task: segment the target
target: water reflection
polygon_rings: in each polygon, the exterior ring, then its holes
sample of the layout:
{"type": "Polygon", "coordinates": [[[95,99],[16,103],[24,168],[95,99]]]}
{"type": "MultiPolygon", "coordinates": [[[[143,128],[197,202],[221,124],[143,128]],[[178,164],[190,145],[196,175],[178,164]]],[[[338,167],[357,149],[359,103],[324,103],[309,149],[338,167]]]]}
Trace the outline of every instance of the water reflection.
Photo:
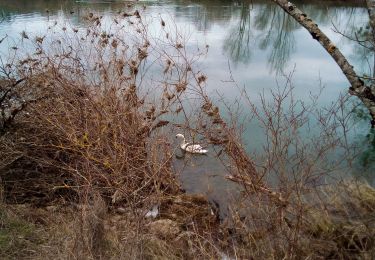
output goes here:
{"type": "Polygon", "coordinates": [[[259,33],[259,49],[266,49],[271,47],[271,50],[268,59],[270,69],[280,73],[285,66],[285,63],[289,61],[291,54],[295,49],[295,41],[294,34],[291,33],[298,28],[298,24],[288,15],[276,5],[264,5],[255,18],[255,28],[264,33],[259,33]]]}
{"type": "Polygon", "coordinates": [[[250,42],[254,37],[251,32],[251,5],[246,3],[241,3],[240,17],[237,21],[235,25],[230,29],[228,35],[224,41],[223,48],[233,62],[236,64],[239,62],[246,64],[251,61],[251,46],[250,42]]]}
{"type": "MultiPolygon", "coordinates": [[[[165,10],[165,12],[173,15],[176,21],[193,24],[197,31],[206,32],[213,31],[213,27],[218,26],[223,29],[222,49],[229,59],[235,64],[249,64],[252,60],[253,53],[261,51],[266,54],[269,70],[278,73],[284,70],[291,59],[292,54],[296,52],[297,44],[295,32],[302,29],[297,23],[282,10],[271,1],[265,0],[255,0],[251,1],[142,1],[141,3],[152,8],[148,13],[153,14],[165,10]]],[[[97,11],[113,12],[124,9],[127,3],[122,1],[78,1],[66,0],[62,1],[42,0],[31,1],[23,0],[3,0],[0,4],[2,16],[5,21],[0,28],[13,23],[18,14],[36,14],[47,19],[54,15],[62,13],[71,18],[71,22],[78,25],[82,23],[81,14],[93,7],[97,11]]],[[[295,0],[297,5],[315,19],[321,27],[329,26],[333,23],[340,28],[345,28],[346,33],[353,35],[359,27],[364,26],[364,18],[367,14],[366,9],[358,7],[358,1],[350,1],[334,3],[328,2],[295,0]]],[[[366,58],[355,55],[361,67],[369,65],[362,62],[369,59],[365,49],[359,47],[356,51],[366,58]]]]}
{"type": "MultiPolygon", "coordinates": [[[[250,62],[251,52],[262,50],[270,50],[267,59],[270,70],[277,73],[282,72],[285,67],[286,63],[290,61],[291,54],[295,52],[296,48],[296,41],[294,31],[301,29],[300,25],[296,22],[280,8],[271,2],[259,4],[243,2],[240,5],[241,10],[239,15],[233,19],[236,20],[225,39],[223,48],[234,64],[242,63],[246,64],[250,62]],[[251,14],[253,18],[251,21],[251,14]]],[[[346,8],[335,7],[327,8],[321,5],[317,5],[307,4],[302,1],[297,1],[298,6],[305,11],[317,21],[320,26],[326,26],[332,23],[341,28],[351,28],[350,32],[346,30],[344,31],[350,35],[354,35],[355,31],[361,23],[358,18],[366,16],[365,9],[359,11],[354,7],[344,7],[346,8]]],[[[364,48],[358,47],[364,53],[364,48]]]]}
{"type": "Polygon", "coordinates": [[[354,42],[359,41],[355,47],[355,55],[352,55],[352,59],[355,59],[359,64],[360,62],[364,74],[370,77],[375,77],[375,50],[374,46],[373,37],[371,33],[370,24],[368,23],[364,26],[358,26],[352,25],[349,29],[347,41],[352,41],[354,42]]]}
{"type": "Polygon", "coordinates": [[[226,181],[225,176],[228,172],[217,157],[213,151],[213,147],[209,147],[210,152],[206,155],[194,155],[186,153],[185,154],[178,150],[176,152],[180,159],[174,159],[173,164],[174,169],[177,174],[180,181],[188,193],[201,193],[206,194],[210,201],[217,205],[220,205],[220,215],[223,220],[228,212],[228,207],[229,203],[234,201],[240,195],[240,190],[236,184],[226,181]]]}

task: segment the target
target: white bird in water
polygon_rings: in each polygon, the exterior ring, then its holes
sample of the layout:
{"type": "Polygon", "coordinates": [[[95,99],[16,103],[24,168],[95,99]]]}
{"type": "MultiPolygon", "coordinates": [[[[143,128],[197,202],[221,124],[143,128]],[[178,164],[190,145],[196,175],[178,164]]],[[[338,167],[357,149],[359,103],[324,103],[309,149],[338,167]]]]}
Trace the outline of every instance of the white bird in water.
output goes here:
{"type": "Polygon", "coordinates": [[[184,135],[180,134],[177,134],[176,137],[177,139],[181,140],[180,143],[180,148],[185,151],[190,153],[201,154],[205,154],[209,151],[203,148],[202,146],[198,144],[186,143],[186,141],[184,135]]]}

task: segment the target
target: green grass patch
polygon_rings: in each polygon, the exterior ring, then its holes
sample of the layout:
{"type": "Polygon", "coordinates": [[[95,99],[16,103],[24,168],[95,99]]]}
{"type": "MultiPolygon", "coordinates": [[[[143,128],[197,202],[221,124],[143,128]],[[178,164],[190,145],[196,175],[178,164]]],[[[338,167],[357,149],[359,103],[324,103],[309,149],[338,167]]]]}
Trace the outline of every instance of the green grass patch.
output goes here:
{"type": "Polygon", "coordinates": [[[38,237],[36,233],[36,229],[34,225],[22,219],[18,215],[13,214],[2,206],[0,206],[0,259],[12,259],[32,254],[41,241],[38,237]]]}

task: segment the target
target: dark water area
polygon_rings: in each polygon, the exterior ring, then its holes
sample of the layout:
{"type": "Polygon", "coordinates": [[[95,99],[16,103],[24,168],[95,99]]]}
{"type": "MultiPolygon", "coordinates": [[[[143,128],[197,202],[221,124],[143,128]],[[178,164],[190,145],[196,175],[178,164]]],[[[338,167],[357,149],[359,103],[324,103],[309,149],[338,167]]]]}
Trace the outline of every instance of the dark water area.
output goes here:
{"type": "MultiPolygon", "coordinates": [[[[267,93],[285,80],[284,75],[294,71],[292,79],[295,98],[309,103],[313,94],[318,94],[324,88],[318,102],[318,106],[326,106],[336,101],[340,94],[347,92],[349,83],[333,60],[319,44],[298,24],[271,1],[264,0],[244,1],[186,1],[178,0],[142,1],[135,2],[137,6],[146,6],[145,16],[159,25],[160,17],[168,21],[172,21],[187,35],[188,43],[191,48],[208,45],[209,49],[208,54],[200,59],[198,66],[207,76],[207,91],[214,100],[220,100],[224,97],[227,103],[235,102],[241,95],[240,89],[245,89],[255,104],[260,104],[259,93],[264,93],[267,101],[272,97],[267,93]]],[[[5,44],[0,45],[0,56],[5,57],[10,49],[17,41],[23,30],[35,35],[40,34],[54,21],[65,21],[77,28],[86,28],[83,16],[92,11],[101,13],[109,17],[116,12],[124,9],[128,1],[107,1],[83,0],[79,1],[61,0],[0,0],[0,39],[8,37],[5,44]]],[[[365,1],[316,1],[294,0],[295,4],[311,16],[317,23],[323,32],[327,34],[354,66],[358,73],[372,75],[374,62],[373,54],[364,48],[334,30],[352,36],[366,29],[369,21],[365,1]]],[[[180,179],[188,192],[203,192],[220,204],[227,200],[228,190],[233,194],[234,184],[225,181],[226,170],[216,157],[211,146],[208,156],[194,156],[188,155],[183,159],[176,159],[175,166],[180,175],[180,179]]],[[[245,125],[242,137],[247,146],[247,151],[260,154],[265,140],[264,131],[255,121],[245,125]]],[[[365,142],[369,129],[366,121],[356,125],[356,132],[351,137],[353,142],[365,142]]],[[[348,172],[360,172],[370,183],[374,182],[370,165],[357,163],[358,167],[348,172]]],[[[246,106],[241,111],[246,117],[246,106]]],[[[151,30],[156,30],[153,25],[151,21],[151,30]]],[[[365,158],[371,161],[371,154],[365,158]]]]}

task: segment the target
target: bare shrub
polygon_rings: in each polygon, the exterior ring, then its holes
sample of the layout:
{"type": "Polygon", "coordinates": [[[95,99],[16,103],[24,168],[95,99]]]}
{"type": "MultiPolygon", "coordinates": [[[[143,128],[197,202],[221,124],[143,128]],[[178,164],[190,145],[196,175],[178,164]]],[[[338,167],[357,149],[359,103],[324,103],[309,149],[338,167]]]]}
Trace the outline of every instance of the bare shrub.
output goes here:
{"type": "Polygon", "coordinates": [[[253,103],[249,94],[242,92],[244,100],[251,112],[251,116],[263,129],[265,140],[263,155],[251,159],[241,144],[240,134],[237,129],[224,122],[216,108],[202,90],[203,109],[206,114],[206,127],[202,132],[216,144],[222,147],[225,155],[219,154],[224,160],[228,159],[234,167],[228,169],[228,179],[236,182],[243,186],[243,195],[237,206],[232,205],[229,229],[233,232],[232,238],[235,242],[232,253],[241,258],[264,257],[280,258],[321,257],[330,257],[349,258],[355,255],[368,256],[374,254],[372,247],[373,221],[367,222],[371,215],[371,209],[361,203],[352,203],[349,198],[357,193],[356,197],[365,200],[362,195],[373,192],[372,188],[360,183],[352,182],[349,186],[340,184],[340,180],[348,176],[346,172],[362,148],[349,141],[355,127],[349,99],[347,95],[339,97],[337,102],[327,107],[320,108],[316,105],[320,95],[311,95],[310,103],[300,101],[293,96],[292,74],[285,75],[286,81],[285,86],[278,86],[276,90],[271,92],[271,98],[267,99],[263,93],[260,97],[260,104],[253,103]],[[324,210],[326,220],[319,214],[318,220],[334,222],[335,232],[328,231],[317,234],[312,231],[316,215],[324,210]],[[319,239],[333,241],[332,246],[321,247],[319,239]],[[354,224],[352,221],[351,210],[359,213],[354,224]],[[347,222],[350,230],[340,229],[347,222]],[[366,192],[359,192],[350,187],[355,187],[366,192]],[[331,198],[340,197],[340,203],[331,198]],[[316,245],[320,250],[312,249],[316,245]]]}
{"type": "MultiPolygon", "coordinates": [[[[27,160],[40,171],[44,171],[46,177],[50,174],[54,174],[74,177],[73,182],[68,184],[61,183],[57,189],[85,190],[89,188],[98,188],[103,196],[115,203],[125,199],[129,203],[140,204],[148,193],[178,190],[168,167],[171,158],[170,149],[162,149],[169,144],[156,132],[159,128],[170,123],[162,118],[176,98],[175,94],[171,93],[174,97],[165,98],[165,107],[161,108],[152,103],[138,88],[143,79],[141,67],[145,62],[150,44],[137,10],[129,16],[120,23],[117,19],[112,23],[120,28],[125,24],[132,23],[131,31],[119,31],[117,35],[106,34],[105,18],[89,13],[87,19],[90,24],[85,32],[77,33],[70,38],[64,35],[65,31],[72,28],[54,26],[57,31],[62,30],[62,38],[44,36],[35,38],[36,54],[20,54],[21,60],[16,64],[11,65],[17,72],[18,77],[23,79],[22,89],[33,89],[27,93],[32,96],[33,102],[28,102],[27,112],[22,114],[17,122],[17,134],[7,134],[2,138],[3,154],[19,154],[22,160],[27,160]],[[122,37],[129,38],[128,42],[123,42],[122,37]]],[[[12,167],[12,161],[2,160],[1,167],[12,167]]]]}
{"type": "Polygon", "coordinates": [[[9,63],[6,83],[22,79],[16,88],[12,84],[11,88],[26,104],[7,124],[0,139],[0,169],[7,202],[32,202],[40,206],[61,201],[79,204],[70,241],[73,246],[69,255],[73,258],[87,258],[92,259],[122,256],[126,258],[155,257],[182,257],[194,247],[194,255],[205,257],[216,253],[209,230],[218,224],[218,220],[211,214],[210,205],[206,199],[186,196],[183,203],[178,197],[182,192],[170,164],[174,155],[170,140],[165,134],[165,128],[173,117],[188,112],[183,109],[183,93],[194,90],[189,82],[195,77],[192,67],[195,59],[187,57],[182,36],[169,34],[168,29],[174,30],[174,24],[161,25],[163,34],[160,38],[149,36],[147,25],[140,12],[129,7],[127,11],[119,13],[113,20],[93,13],[87,13],[87,30],[53,23],[45,36],[22,36],[32,47],[14,50],[14,63],[9,63]],[[153,205],[161,205],[163,223],[173,223],[180,239],[160,237],[151,233],[152,219],[146,219],[145,214],[153,205]],[[108,210],[113,215],[119,208],[122,212],[115,221],[109,223],[108,210]],[[160,78],[149,78],[147,72],[151,69],[160,70],[160,78]],[[170,245],[172,240],[174,245],[181,245],[181,251],[170,245]],[[117,33],[109,33],[108,27],[117,33]],[[73,34],[67,34],[66,30],[72,30],[73,34]]]}

